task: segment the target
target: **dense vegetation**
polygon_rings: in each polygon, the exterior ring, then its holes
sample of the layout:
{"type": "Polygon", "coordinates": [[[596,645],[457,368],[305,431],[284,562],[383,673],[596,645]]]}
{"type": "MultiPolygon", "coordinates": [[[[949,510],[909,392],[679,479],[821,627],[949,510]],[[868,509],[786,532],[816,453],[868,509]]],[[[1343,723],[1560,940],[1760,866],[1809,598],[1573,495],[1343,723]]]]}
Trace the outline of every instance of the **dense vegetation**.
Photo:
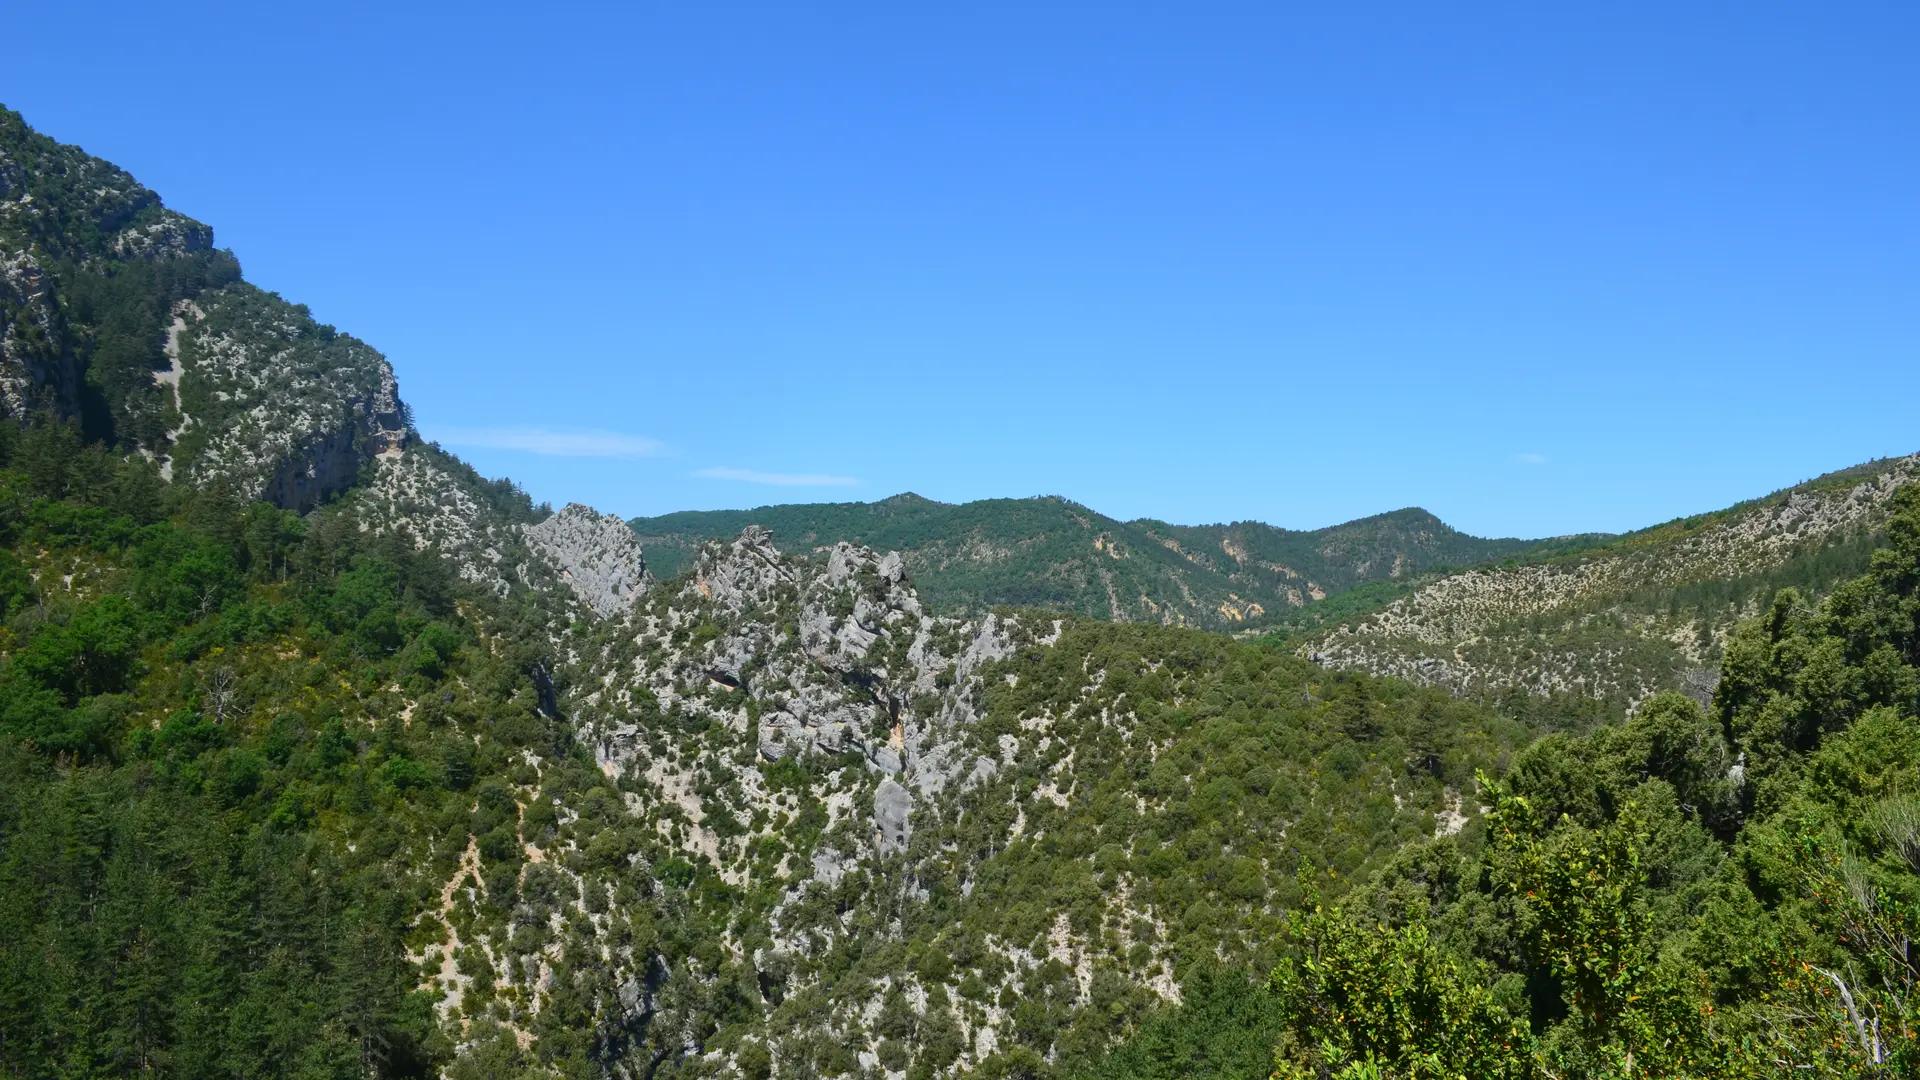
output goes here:
{"type": "MultiPolygon", "coordinates": [[[[1274,649],[1181,630],[1084,622],[997,667],[987,718],[971,736],[984,749],[1010,736],[1032,745],[945,824],[923,823],[915,877],[927,902],[890,909],[870,902],[880,883],[858,873],[787,913],[794,927],[862,911],[881,921],[867,934],[837,936],[795,966],[741,964],[721,943],[774,901],[729,887],[711,865],[679,859],[648,820],[627,818],[567,726],[541,706],[541,616],[459,583],[436,553],[361,530],[344,507],[303,516],[161,483],[148,463],[84,447],[72,427],[44,421],[0,448],[8,657],[0,676],[0,1014],[0,1067],[14,1074],[251,1076],[598,1073],[636,1054],[671,1072],[702,1073],[679,1039],[844,1073],[844,1047],[811,1036],[810,1015],[863,985],[912,972],[934,1007],[877,1019],[887,1062],[937,1069],[959,1052],[944,1015],[1005,1009],[1021,1034],[983,1066],[990,1072],[1090,1061],[1152,1008],[1149,980],[1219,981],[1219,957],[1263,967],[1302,867],[1361,877],[1408,839],[1428,834],[1477,766],[1496,768],[1526,734],[1482,709],[1400,684],[1326,674],[1274,649]],[[563,982],[584,997],[527,1015],[513,980],[471,949],[456,957],[468,987],[449,1015],[435,1010],[433,946],[452,928],[518,950],[556,948],[563,982]],[[610,939],[648,964],[707,973],[633,1030],[598,1025],[621,990],[602,959],[610,939]],[[1105,929],[1083,969],[1099,1008],[1081,1002],[1076,967],[1047,957],[1058,920],[1105,929]],[[546,937],[535,920],[553,889],[617,918],[568,922],[546,937]],[[540,868],[535,846],[564,852],[585,890],[540,868]],[[457,1047],[442,1016],[464,1021],[469,1037],[457,1047]],[[531,1055],[517,1045],[509,1020],[533,1037],[531,1055]]],[[[805,777],[833,762],[759,762],[767,784],[794,790],[801,822],[819,814],[805,777]]],[[[835,833],[787,832],[798,857],[835,833]]],[[[667,714],[661,730],[705,742],[725,732],[686,729],[667,714]]]]}
{"type": "Polygon", "coordinates": [[[746,511],[685,512],[632,520],[657,575],[671,578],[708,537],[731,537],[752,523],[767,527],[782,549],[802,553],[843,540],[902,553],[924,599],[936,610],[952,613],[977,612],[996,606],[1052,609],[1096,617],[1234,630],[1255,625],[1318,626],[1318,602],[1376,582],[1389,588],[1369,594],[1368,610],[1399,591],[1393,587],[1443,568],[1476,564],[1532,551],[1534,542],[1480,539],[1457,532],[1421,509],[1401,510],[1319,530],[1295,531],[1253,522],[1206,526],[1178,526],[1148,519],[1122,523],[1060,498],[982,500],[954,506],[905,493],[879,502],[772,506],[746,511]]]}
{"type": "Polygon", "coordinates": [[[12,203],[0,212],[0,251],[18,251],[32,261],[8,267],[12,281],[0,277],[0,330],[11,330],[5,351],[10,362],[43,373],[42,386],[25,404],[80,418],[88,438],[163,449],[179,418],[170,397],[152,376],[169,365],[161,350],[173,303],[237,281],[240,267],[230,252],[211,249],[211,231],[164,209],[158,197],[121,170],[33,131],[18,114],[0,107],[0,198],[12,203]],[[164,259],[129,247],[129,237],[164,250],[164,259]]]}
{"type": "Polygon", "coordinates": [[[0,114],[0,761],[0,1073],[18,1076],[597,1078],[1163,1078],[1606,1077],[1920,1074],[1911,933],[1920,905],[1920,493],[1892,496],[1893,517],[1830,512],[1912,463],[1874,463],[1755,504],[1610,540],[1478,541],[1412,509],[1316,532],[1112,521],[1060,499],[793,507],[637,521],[659,572],[699,537],[765,523],[794,555],[744,548],[606,618],[572,599],[567,573],[607,570],[608,548],[534,549],[524,528],[546,511],[433,447],[406,446],[405,409],[377,352],[240,281],[233,258],[122,171],[0,114]],[[1426,596],[1439,567],[1496,560],[1522,602],[1408,660],[1424,684],[1311,664],[1316,627],[1426,596]],[[1043,608],[940,621],[874,553],[807,554],[844,538],[900,550],[935,609],[1043,608]],[[1606,673],[1627,668],[1670,682],[1712,666],[1723,675],[1708,707],[1606,673]],[[1540,608],[1531,585],[1605,563],[1605,588],[1540,608]],[[173,318],[185,371],[177,397],[161,382],[173,318]],[[912,820],[883,844],[880,795],[886,787],[912,820]],[[1501,675],[1453,683],[1428,675],[1428,659],[1501,675]],[[1281,632],[1249,641],[1163,623],[1281,632]],[[801,740],[770,748],[762,721],[801,740]]]}
{"type": "Polygon", "coordinates": [[[1233,1016],[1198,1008],[1141,1033],[1175,1049],[1141,1065],[1138,1051],[1117,1057],[1110,1075],[1173,1076],[1226,1033],[1241,1038],[1274,1031],[1280,1077],[1920,1075],[1920,966],[1910,949],[1920,898],[1920,492],[1908,487],[1869,570],[1816,604],[1787,588],[1733,640],[1710,714],[1675,694],[1660,698],[1625,722],[1582,735],[1549,735],[1519,755],[1505,778],[1481,780],[1490,809],[1484,833],[1410,844],[1358,892],[1289,922],[1268,992],[1233,1016]]]}
{"type": "Polygon", "coordinates": [[[345,1076],[423,1074],[448,1051],[407,957],[408,934],[474,833],[494,843],[503,785],[523,780],[529,753],[567,761],[566,735],[537,714],[530,656],[462,614],[463,594],[435,555],[364,534],[343,514],[296,515],[161,484],[151,465],[83,448],[71,427],[46,422],[0,444],[0,581],[7,618],[0,681],[0,1003],[0,1072],[10,1075],[345,1076]]]}

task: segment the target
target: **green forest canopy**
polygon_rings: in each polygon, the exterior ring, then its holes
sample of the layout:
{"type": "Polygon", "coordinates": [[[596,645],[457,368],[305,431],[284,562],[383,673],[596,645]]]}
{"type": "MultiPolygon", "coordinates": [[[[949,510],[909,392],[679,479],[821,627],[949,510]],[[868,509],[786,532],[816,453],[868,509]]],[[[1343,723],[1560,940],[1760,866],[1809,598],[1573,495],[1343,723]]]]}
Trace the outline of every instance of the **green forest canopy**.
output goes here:
{"type": "MultiPolygon", "coordinates": [[[[1920,664],[1920,498],[1906,492],[1869,572],[1815,605],[1788,590],[1735,638],[1712,710],[1663,696],[1622,724],[1538,738],[1481,708],[1386,680],[1326,676],[1264,646],[1157,628],[1075,624],[1064,649],[1014,658],[979,737],[1077,689],[1087,654],[1116,671],[1191,670],[1189,681],[1118,680],[1105,692],[1138,696],[1149,732],[1193,759],[1143,774],[1095,727],[1062,729],[1087,755],[1088,797],[1047,822],[1049,840],[996,853],[976,908],[998,933],[1124,868],[1189,916],[1177,932],[1185,1005],[1163,1010],[1123,992],[1097,1017],[1050,998],[1019,1002],[1034,1037],[984,1061],[982,1075],[1224,1076],[1539,1076],[1912,1075],[1916,1063],[1909,936],[1920,894],[1920,742],[1913,737],[1920,664]],[[1170,809],[1102,863],[1100,832],[1133,793],[1165,793],[1170,809]],[[1264,854],[1266,812],[1299,803],[1327,811],[1325,838],[1264,854]],[[1485,825],[1434,840],[1423,825],[1478,767],[1485,825]],[[1368,785],[1412,768],[1429,777],[1400,810],[1368,785]],[[1091,843],[1093,878],[1060,877],[1061,852],[1091,843]],[[1311,773],[1260,755],[1298,739],[1311,773]],[[1274,894],[1296,914],[1281,922],[1250,915],[1274,894]]],[[[550,883],[521,859],[525,843],[562,828],[611,837],[603,879],[632,913],[621,931],[661,958],[708,955],[724,891],[702,869],[660,856],[660,881],[620,876],[621,854],[654,841],[626,833],[589,754],[540,709],[529,613],[463,586],[434,555],[362,531],[335,510],[303,517],[161,483],[149,464],[83,446],[71,427],[49,423],[0,434],[0,600],[6,616],[0,724],[0,1067],[16,1075],[597,1075],[636,1035],[583,1022],[619,991],[585,954],[569,952],[561,975],[578,1003],[544,1012],[531,1056],[495,1039],[459,1052],[418,987],[419,911],[433,906],[471,843],[487,862],[475,920],[505,921],[550,883]],[[517,809],[534,789],[588,809],[571,825],[517,809]]],[[[689,1005],[689,1030],[720,1041],[760,1021],[750,995],[689,1005]]],[[[961,932],[873,959],[933,971],[961,932]]],[[[464,1007],[483,1029],[489,1012],[484,979],[464,1007]]],[[[696,1057],[663,1059],[662,1069],[697,1075],[696,1057]]]]}
{"type": "Polygon", "coordinates": [[[1117,1077],[1230,1076],[1212,1067],[1224,1048],[1241,1048],[1236,1068],[1251,1069],[1250,1045],[1269,1045],[1277,1077],[1557,1077],[1912,1076],[1920,1073],[1920,1018],[1912,940],[1920,899],[1920,490],[1901,491],[1886,546],[1867,572],[1816,604],[1783,589],[1765,616],[1740,628],[1710,712],[1677,695],[1660,696],[1627,721],[1582,735],[1548,735],[1519,755],[1505,777],[1480,781],[1491,810],[1484,834],[1410,843],[1381,872],[1338,903],[1309,902],[1283,931],[1285,954],[1262,991],[1224,1005],[1216,993],[1155,1019],[1090,1074],[1117,1077]]]}

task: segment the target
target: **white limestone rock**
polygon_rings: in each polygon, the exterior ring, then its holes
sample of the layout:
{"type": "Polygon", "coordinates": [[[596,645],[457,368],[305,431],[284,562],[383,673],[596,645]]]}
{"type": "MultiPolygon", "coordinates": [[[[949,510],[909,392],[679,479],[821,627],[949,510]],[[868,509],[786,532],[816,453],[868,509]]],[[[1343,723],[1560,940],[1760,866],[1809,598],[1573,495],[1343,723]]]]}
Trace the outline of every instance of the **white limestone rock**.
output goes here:
{"type": "Polygon", "coordinates": [[[243,499],[263,499],[285,508],[305,511],[353,485],[364,465],[405,443],[408,427],[392,370],[384,356],[362,342],[315,322],[305,311],[250,286],[236,285],[199,298],[177,337],[182,367],[180,394],[188,424],[175,452],[174,474],[200,486],[223,485],[243,499]]]}
{"type": "Polygon", "coordinates": [[[913,804],[912,796],[907,789],[889,777],[881,782],[876,791],[874,803],[874,819],[877,851],[883,857],[906,850],[911,836],[910,817],[913,804]]]}
{"type": "Polygon", "coordinates": [[[581,602],[602,618],[614,618],[626,613],[652,583],[638,539],[622,519],[574,502],[541,522],[523,528],[529,548],[548,561],[581,602]]]}
{"type": "Polygon", "coordinates": [[[80,376],[74,357],[60,345],[59,313],[52,286],[39,261],[26,251],[0,252],[0,401],[9,416],[18,418],[43,407],[65,416],[78,412],[80,376]]]}
{"type": "Polygon", "coordinates": [[[212,228],[172,211],[163,211],[158,219],[144,224],[130,226],[118,233],[111,242],[110,249],[119,258],[148,260],[174,258],[213,248],[213,233],[212,228]]]}

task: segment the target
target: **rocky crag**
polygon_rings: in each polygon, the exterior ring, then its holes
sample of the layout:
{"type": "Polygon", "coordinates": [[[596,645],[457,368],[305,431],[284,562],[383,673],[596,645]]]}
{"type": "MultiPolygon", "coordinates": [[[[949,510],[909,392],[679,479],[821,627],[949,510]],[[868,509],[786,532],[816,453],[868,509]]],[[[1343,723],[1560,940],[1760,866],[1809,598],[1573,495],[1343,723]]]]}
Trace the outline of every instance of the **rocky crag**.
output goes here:
{"type": "Polygon", "coordinates": [[[352,486],[367,463],[407,439],[408,415],[387,360],[365,344],[314,321],[305,308],[243,283],[232,253],[214,249],[212,229],[164,207],[159,196],[114,165],[33,132],[17,114],[0,109],[0,405],[16,420],[39,413],[80,425],[86,437],[144,453],[168,475],[303,512],[352,486]]]}
{"type": "Polygon", "coordinates": [[[362,342],[313,321],[304,309],[238,283],[178,304],[169,336],[168,356],[180,366],[177,382],[180,419],[167,460],[168,469],[199,485],[223,484],[240,496],[304,512],[356,483],[362,468],[378,455],[404,444],[409,424],[392,370],[385,358],[362,342]]]}
{"type": "Polygon", "coordinates": [[[630,609],[652,584],[639,542],[621,519],[576,503],[525,529],[525,537],[534,550],[556,568],[561,579],[595,615],[610,619],[630,609]]]}
{"type": "MultiPolygon", "coordinates": [[[[1222,670],[1279,663],[1269,649],[1240,644],[1246,657],[1178,658],[1179,648],[1227,648],[1219,637],[1036,615],[936,616],[921,603],[898,556],[843,542],[804,556],[780,551],[761,527],[707,545],[672,583],[622,595],[607,583],[642,578],[640,561],[612,559],[606,520],[579,506],[530,525],[502,523],[473,494],[382,518],[477,568],[470,578],[536,615],[551,662],[541,708],[589,748],[607,783],[582,799],[527,787],[514,795],[524,827],[517,893],[561,898],[488,919],[482,880],[501,858],[473,852],[447,884],[436,945],[417,956],[443,1017],[467,1020],[466,1053],[483,1054],[490,1023],[533,1046],[579,991],[577,970],[591,960],[606,981],[593,1022],[640,1060],[666,1055],[721,1075],[757,1075],[762,1062],[827,1073],[961,1075],[986,1063],[1102,1045],[1148,1008],[1178,999],[1181,956],[1256,957],[1291,892],[1298,854],[1267,848],[1290,827],[1333,831],[1359,870],[1406,837],[1459,830],[1464,765],[1411,777],[1394,762],[1321,765],[1343,737],[1324,720],[1338,691],[1314,686],[1310,667],[1275,667],[1276,736],[1244,743],[1258,788],[1288,795],[1238,806],[1227,823],[1190,815],[1187,794],[1242,781],[1208,780],[1200,747],[1227,736],[1206,722],[1187,728],[1161,711],[1184,700],[1211,700],[1222,670]],[[709,935],[693,954],[651,951],[633,928],[668,923],[709,935]],[[745,1026],[720,1022],[726,995],[744,994],[745,1026]],[[1208,851],[1193,876],[1167,873],[1182,851],[1208,851]],[[1158,758],[1166,776],[1142,785],[1131,773],[1158,758]]],[[[383,476],[432,465],[421,447],[382,464],[383,476]]],[[[389,489],[377,484],[358,497],[373,504],[389,489]]]]}

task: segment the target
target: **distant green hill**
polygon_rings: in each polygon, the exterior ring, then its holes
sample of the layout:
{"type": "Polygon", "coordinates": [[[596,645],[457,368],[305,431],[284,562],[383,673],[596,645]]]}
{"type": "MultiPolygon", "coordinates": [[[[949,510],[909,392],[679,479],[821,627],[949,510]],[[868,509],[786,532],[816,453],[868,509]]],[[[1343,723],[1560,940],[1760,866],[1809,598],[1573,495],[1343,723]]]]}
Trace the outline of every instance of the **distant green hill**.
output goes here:
{"type": "Polygon", "coordinates": [[[1124,523],[1059,497],[985,500],[947,505],[907,492],[879,502],[787,505],[737,511],[685,512],[632,520],[653,571],[667,578],[679,572],[704,539],[734,536],[751,523],[766,527],[785,551],[804,552],[846,540],[901,553],[921,595],[936,611],[967,612],[1002,605],[1066,610],[1102,618],[1230,629],[1312,620],[1320,602],[1370,585],[1368,607],[1377,606],[1425,574],[1528,554],[1554,542],[1477,538],[1454,530],[1429,512],[1412,507],[1318,530],[1295,531],[1255,522],[1183,527],[1147,518],[1124,523]]]}
{"type": "Polygon", "coordinates": [[[1722,654],[1737,623],[1764,613],[1778,590],[1790,587],[1813,597],[1868,569],[1897,489],[1920,478],[1920,455],[1868,462],[1717,511],[1689,516],[1593,543],[1563,547],[1546,543],[1515,559],[1429,579],[1378,606],[1351,604],[1300,643],[1301,654],[1323,664],[1439,685],[1469,696],[1535,701],[1550,712],[1600,704],[1604,714],[1617,716],[1662,690],[1684,690],[1704,699],[1716,681],[1722,654]]]}

